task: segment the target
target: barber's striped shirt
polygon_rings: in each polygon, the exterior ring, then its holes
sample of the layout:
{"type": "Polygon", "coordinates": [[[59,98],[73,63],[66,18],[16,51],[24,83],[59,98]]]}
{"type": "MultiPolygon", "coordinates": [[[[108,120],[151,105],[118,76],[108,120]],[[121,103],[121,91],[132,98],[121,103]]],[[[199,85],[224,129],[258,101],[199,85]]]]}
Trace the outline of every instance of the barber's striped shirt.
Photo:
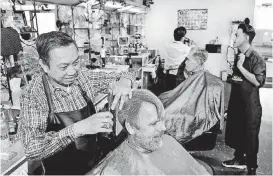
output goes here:
{"type": "MultiPolygon", "coordinates": [[[[72,125],[65,128],[57,132],[46,132],[49,109],[42,81],[42,74],[35,76],[31,83],[24,90],[21,96],[21,104],[20,102],[21,109],[19,127],[19,133],[22,143],[25,148],[26,157],[30,159],[44,159],[63,149],[77,138],[73,131],[72,125]]],[[[87,94],[87,96],[94,100],[94,96],[99,92],[107,92],[108,90],[109,84],[115,81],[121,77],[129,78],[133,83],[135,79],[135,73],[124,72],[118,73],[110,73],[86,71],[81,71],[76,79],[75,84],[71,85],[69,93],[67,92],[50,84],[49,83],[52,98],[53,100],[54,113],[74,111],[85,107],[87,104],[81,94],[80,85],[87,94]]]]}

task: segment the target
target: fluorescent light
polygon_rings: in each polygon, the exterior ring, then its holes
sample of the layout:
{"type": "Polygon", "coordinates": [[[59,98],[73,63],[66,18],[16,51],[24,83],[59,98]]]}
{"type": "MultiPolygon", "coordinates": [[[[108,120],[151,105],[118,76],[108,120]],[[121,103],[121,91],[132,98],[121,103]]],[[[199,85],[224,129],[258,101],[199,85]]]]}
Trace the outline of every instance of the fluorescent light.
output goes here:
{"type": "Polygon", "coordinates": [[[125,6],[124,8],[124,6],[120,9],[117,10],[119,11],[125,11],[131,8],[133,8],[133,6],[132,6],[128,5],[130,6],[125,6]]]}
{"type": "Polygon", "coordinates": [[[128,7],[128,6],[117,10],[120,12],[131,13],[144,13],[145,11],[145,9],[132,6],[128,7]]]}
{"type": "Polygon", "coordinates": [[[108,8],[118,9],[123,7],[121,4],[121,3],[111,1],[107,1],[105,4],[105,7],[108,8]]]}
{"type": "Polygon", "coordinates": [[[129,12],[136,13],[143,13],[144,11],[144,9],[136,7],[135,7],[128,9],[129,12]]]}

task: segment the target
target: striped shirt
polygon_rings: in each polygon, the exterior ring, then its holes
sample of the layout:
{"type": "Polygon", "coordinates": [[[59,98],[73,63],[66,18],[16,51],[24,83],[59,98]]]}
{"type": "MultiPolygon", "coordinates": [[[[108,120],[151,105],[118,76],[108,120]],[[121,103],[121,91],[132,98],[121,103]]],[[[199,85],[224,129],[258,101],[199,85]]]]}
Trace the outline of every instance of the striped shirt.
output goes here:
{"type": "MultiPolygon", "coordinates": [[[[61,150],[74,141],[78,137],[74,135],[73,125],[67,127],[57,132],[46,132],[49,109],[42,80],[42,74],[40,73],[34,77],[31,83],[24,90],[21,96],[21,100],[20,104],[21,108],[19,127],[19,135],[25,150],[26,157],[29,159],[41,160],[46,158],[61,150]]],[[[53,102],[53,107],[54,113],[74,111],[85,107],[87,104],[82,95],[79,86],[86,92],[88,97],[93,101],[95,96],[98,92],[108,92],[109,85],[117,80],[121,77],[129,78],[133,83],[135,79],[135,74],[128,72],[114,73],[94,72],[87,70],[89,71],[80,71],[74,84],[70,86],[70,91],[67,92],[49,83],[49,85],[53,102]]]]}

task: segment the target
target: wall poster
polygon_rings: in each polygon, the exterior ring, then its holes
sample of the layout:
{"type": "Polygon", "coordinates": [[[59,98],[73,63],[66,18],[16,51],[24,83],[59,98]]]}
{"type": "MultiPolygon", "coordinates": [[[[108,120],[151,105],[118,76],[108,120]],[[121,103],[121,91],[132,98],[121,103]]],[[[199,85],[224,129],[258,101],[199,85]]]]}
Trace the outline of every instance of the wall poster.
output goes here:
{"type": "Polygon", "coordinates": [[[178,10],[178,26],[182,26],[186,28],[188,30],[206,30],[207,28],[207,27],[208,9],[181,9],[183,10],[178,10]]]}

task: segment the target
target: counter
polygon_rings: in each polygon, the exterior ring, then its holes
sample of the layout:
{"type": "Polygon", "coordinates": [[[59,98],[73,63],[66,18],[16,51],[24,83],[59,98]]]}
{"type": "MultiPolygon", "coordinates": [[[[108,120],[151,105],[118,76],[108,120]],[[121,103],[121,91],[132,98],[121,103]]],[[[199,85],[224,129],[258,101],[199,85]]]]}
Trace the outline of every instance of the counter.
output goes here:
{"type": "MultiPolygon", "coordinates": [[[[132,68],[134,69],[138,69],[147,64],[148,64],[149,60],[149,57],[150,53],[142,53],[140,54],[135,56],[131,56],[132,62],[132,68]]],[[[125,59],[129,56],[125,55],[120,56],[116,55],[110,55],[109,59],[113,60],[113,64],[114,63],[117,65],[124,65],[125,63],[125,59]]]]}
{"type": "Polygon", "coordinates": [[[104,67],[106,68],[99,68],[91,70],[91,71],[96,72],[104,72],[108,73],[115,72],[119,73],[123,71],[128,71],[129,69],[129,65],[110,65],[108,64],[104,67]]]}
{"type": "Polygon", "coordinates": [[[24,149],[20,142],[20,141],[15,142],[12,146],[1,152],[1,175],[27,175],[28,171],[28,163],[25,156],[24,151],[24,149]]]}

